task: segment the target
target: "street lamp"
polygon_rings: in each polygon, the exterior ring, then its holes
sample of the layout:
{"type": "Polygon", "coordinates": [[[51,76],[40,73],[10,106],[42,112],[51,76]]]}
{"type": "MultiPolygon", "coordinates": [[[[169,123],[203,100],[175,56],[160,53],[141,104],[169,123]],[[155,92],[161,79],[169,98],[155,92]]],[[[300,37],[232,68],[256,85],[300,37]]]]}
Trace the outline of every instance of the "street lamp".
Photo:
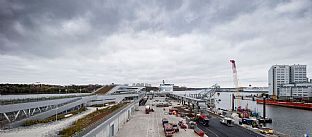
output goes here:
{"type": "Polygon", "coordinates": [[[264,120],[266,116],[266,99],[268,98],[268,94],[263,94],[263,116],[264,120]]]}
{"type": "Polygon", "coordinates": [[[56,113],[56,122],[57,120],[58,111],[57,113],[58,110],[58,106],[57,104],[56,113]]]}

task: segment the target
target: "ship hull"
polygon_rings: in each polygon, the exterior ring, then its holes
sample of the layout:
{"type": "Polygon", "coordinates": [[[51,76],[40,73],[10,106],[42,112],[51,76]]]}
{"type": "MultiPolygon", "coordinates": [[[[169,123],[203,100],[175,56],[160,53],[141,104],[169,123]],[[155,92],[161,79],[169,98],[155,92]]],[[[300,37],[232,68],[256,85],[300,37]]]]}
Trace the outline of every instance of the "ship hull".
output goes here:
{"type": "MultiPolygon", "coordinates": [[[[271,105],[281,106],[286,107],[297,108],[301,109],[312,110],[312,104],[310,103],[294,102],[278,101],[270,100],[266,100],[266,104],[271,105]]],[[[263,100],[259,99],[258,99],[255,101],[259,104],[263,104],[263,100]]]]}

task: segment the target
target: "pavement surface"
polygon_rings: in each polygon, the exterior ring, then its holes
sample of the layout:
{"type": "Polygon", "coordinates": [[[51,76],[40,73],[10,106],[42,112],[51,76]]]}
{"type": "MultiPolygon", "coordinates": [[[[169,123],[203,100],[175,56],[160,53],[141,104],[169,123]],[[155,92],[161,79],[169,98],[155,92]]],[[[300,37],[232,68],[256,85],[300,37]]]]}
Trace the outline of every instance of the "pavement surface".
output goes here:
{"type": "MultiPolygon", "coordinates": [[[[164,114],[164,112],[168,112],[168,106],[165,111],[161,108],[150,105],[156,111],[149,114],[145,114],[145,106],[140,106],[138,111],[135,114],[132,119],[128,122],[121,128],[117,134],[117,137],[130,137],[128,136],[135,137],[165,137],[161,122],[162,118],[167,118],[171,124],[171,122],[178,123],[178,121],[183,120],[185,123],[185,119],[178,117],[172,115],[164,114]]],[[[206,135],[204,136],[215,137],[264,137],[264,136],[239,126],[235,124],[232,128],[220,123],[220,118],[215,116],[211,116],[208,128],[199,124],[198,127],[203,130],[206,135]]],[[[174,137],[198,137],[198,135],[194,133],[194,129],[185,129],[187,130],[180,129],[180,132],[174,134],[174,137]]],[[[172,106],[177,106],[178,102],[172,101],[172,106]]],[[[148,100],[147,105],[152,104],[153,100],[148,100]]]]}
{"type": "Polygon", "coordinates": [[[207,135],[210,137],[263,137],[265,136],[255,133],[254,132],[244,128],[240,127],[236,125],[232,126],[234,127],[229,127],[225,125],[220,123],[220,119],[216,117],[211,117],[209,123],[209,127],[205,127],[201,125],[198,125],[198,127],[204,131],[206,135],[207,135]]]}
{"type": "MultiPolygon", "coordinates": [[[[167,118],[171,124],[173,122],[177,124],[179,120],[182,120],[182,118],[171,115],[165,115],[164,112],[163,108],[156,107],[152,106],[155,112],[150,112],[150,114],[145,114],[145,106],[139,106],[139,111],[135,112],[135,113],[131,120],[124,125],[123,125],[119,131],[116,135],[116,137],[163,137],[165,136],[162,125],[162,118],[167,118]]],[[[179,132],[174,134],[173,136],[176,137],[197,137],[199,136],[195,133],[194,133],[193,129],[187,129],[185,130],[181,128],[179,132]]],[[[152,100],[148,100],[147,104],[151,103],[152,100]]],[[[165,111],[168,112],[168,106],[165,111]]]]}

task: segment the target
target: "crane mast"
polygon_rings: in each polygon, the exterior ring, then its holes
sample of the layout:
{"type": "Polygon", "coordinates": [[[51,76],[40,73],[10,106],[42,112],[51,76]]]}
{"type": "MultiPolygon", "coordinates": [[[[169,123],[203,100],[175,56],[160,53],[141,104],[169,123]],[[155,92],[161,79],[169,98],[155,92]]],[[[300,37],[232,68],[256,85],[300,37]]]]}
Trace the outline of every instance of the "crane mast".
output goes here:
{"type": "MultiPolygon", "coordinates": [[[[235,96],[239,96],[239,88],[238,81],[237,70],[235,60],[230,60],[231,64],[232,64],[233,78],[234,85],[236,90],[235,95],[235,96]]],[[[240,106],[240,102],[239,99],[235,99],[237,100],[237,105],[240,106]]]]}
{"type": "Polygon", "coordinates": [[[238,83],[237,72],[235,60],[230,60],[230,61],[232,64],[233,78],[235,88],[238,89],[238,83]]]}

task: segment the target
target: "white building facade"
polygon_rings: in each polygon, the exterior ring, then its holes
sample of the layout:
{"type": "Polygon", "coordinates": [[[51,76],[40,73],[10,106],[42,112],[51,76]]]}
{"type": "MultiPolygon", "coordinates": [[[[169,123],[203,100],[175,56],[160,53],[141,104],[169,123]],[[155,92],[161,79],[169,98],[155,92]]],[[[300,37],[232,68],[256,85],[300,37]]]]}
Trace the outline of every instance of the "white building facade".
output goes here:
{"type": "Polygon", "coordinates": [[[304,98],[311,98],[312,96],[312,83],[299,83],[297,84],[289,84],[283,85],[280,89],[279,88],[280,92],[279,96],[285,98],[289,99],[304,98]]]}
{"type": "Polygon", "coordinates": [[[269,73],[269,77],[268,75],[269,81],[269,95],[278,95],[278,87],[282,86],[284,84],[289,84],[290,82],[290,78],[289,80],[290,74],[290,66],[288,65],[275,65],[271,67],[268,73],[269,73]]]}
{"type": "Polygon", "coordinates": [[[306,71],[306,65],[293,65],[291,66],[290,67],[290,83],[304,83],[308,82],[306,71]]]}
{"type": "Polygon", "coordinates": [[[280,98],[290,98],[288,99],[297,98],[311,98],[312,96],[312,83],[308,83],[308,80],[306,70],[306,65],[273,65],[268,72],[269,90],[269,95],[273,96],[277,96],[280,98]]]}

